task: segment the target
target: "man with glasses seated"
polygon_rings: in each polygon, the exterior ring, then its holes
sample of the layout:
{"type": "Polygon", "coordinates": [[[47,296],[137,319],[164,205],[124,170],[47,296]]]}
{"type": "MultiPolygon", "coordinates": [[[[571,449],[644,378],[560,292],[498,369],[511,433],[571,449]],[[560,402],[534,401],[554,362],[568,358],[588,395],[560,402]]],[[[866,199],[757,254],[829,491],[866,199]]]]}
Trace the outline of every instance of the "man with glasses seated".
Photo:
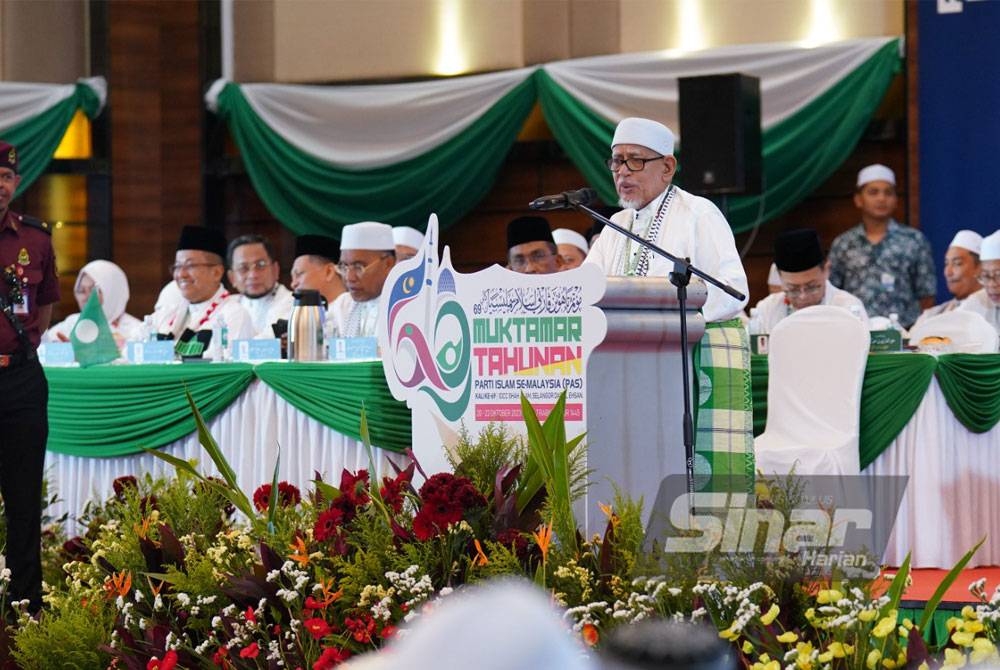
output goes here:
{"type": "Polygon", "coordinates": [[[851,294],[835,287],[829,281],[829,276],[818,236],[813,229],[798,229],[783,232],[776,237],[774,245],[774,261],[783,290],[771,294],[757,303],[756,308],[762,331],[769,334],[779,321],[797,310],[816,305],[830,305],[842,307],[857,315],[868,326],[868,319],[862,302],[851,294]]]}
{"type": "Polygon", "coordinates": [[[547,219],[539,216],[521,216],[509,222],[507,228],[508,268],[515,272],[529,274],[549,274],[559,272],[563,265],[563,260],[560,256],[547,219]]]}
{"type": "MultiPolygon", "coordinates": [[[[611,156],[606,163],[612,173],[622,212],[613,215],[610,220],[676,256],[689,258],[692,264],[746,295],[749,287],[731,228],[719,209],[710,200],[686,192],[671,183],[677,169],[673,133],[665,125],[649,119],[627,117],[618,124],[611,142],[611,156]]],[[[739,318],[747,300],[737,300],[713,286],[707,286],[707,298],[701,310],[706,324],[704,335],[695,347],[696,365],[694,387],[701,389],[695,437],[695,471],[713,477],[712,490],[751,488],[754,474],[750,373],[749,337],[739,318]]],[[[598,264],[608,276],[668,276],[673,270],[673,263],[613,230],[605,229],[593,244],[585,262],[598,264]]]]}
{"type": "Polygon", "coordinates": [[[230,295],[221,282],[225,271],[226,241],[219,231],[199,226],[186,226],[182,229],[173,265],[169,268],[181,297],[179,302],[166,304],[153,313],[153,324],[159,338],[177,340],[176,351],[182,356],[219,358],[221,351],[219,342],[212,342],[212,329],[223,322],[228,329],[230,340],[253,338],[255,332],[251,317],[235,295],[230,295]]]}
{"type": "Polygon", "coordinates": [[[1000,333],[1000,230],[982,239],[979,269],[976,278],[983,288],[972,294],[962,302],[958,309],[972,311],[981,315],[1000,333]]]}
{"type": "Polygon", "coordinates": [[[336,299],[330,307],[326,318],[333,318],[337,336],[343,337],[375,337],[379,298],[388,274],[396,262],[392,228],[387,224],[375,222],[363,222],[345,226],[341,232],[340,261],[337,265],[337,271],[344,281],[347,291],[336,299]]]}
{"type": "Polygon", "coordinates": [[[272,325],[280,319],[285,319],[291,311],[294,301],[291,291],[279,282],[280,266],[274,255],[272,246],[265,237],[255,234],[241,235],[230,242],[227,255],[229,281],[239,293],[238,300],[251,316],[256,337],[271,338],[275,336],[272,325]]]}
{"type": "Polygon", "coordinates": [[[948,289],[953,298],[923,311],[918,319],[917,323],[925,319],[957,309],[965,299],[981,288],[976,276],[980,273],[980,252],[983,237],[972,230],[960,230],[955,235],[946,252],[944,260],[944,275],[948,289]]]}

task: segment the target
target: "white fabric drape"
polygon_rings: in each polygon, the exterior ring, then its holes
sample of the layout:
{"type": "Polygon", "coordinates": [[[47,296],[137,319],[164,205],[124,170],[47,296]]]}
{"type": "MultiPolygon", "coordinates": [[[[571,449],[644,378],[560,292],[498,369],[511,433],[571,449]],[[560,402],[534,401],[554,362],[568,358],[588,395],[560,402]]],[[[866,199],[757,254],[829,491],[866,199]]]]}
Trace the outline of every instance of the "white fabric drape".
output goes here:
{"type": "MultiPolygon", "coordinates": [[[[443,144],[462,132],[491,108],[506,94],[529,77],[535,68],[527,68],[488,74],[407,84],[332,87],[268,84],[245,84],[241,89],[249,104],[266,125],[300,150],[337,166],[358,169],[369,169],[401,162],[420,155],[443,144]]],[[[209,107],[214,110],[222,87],[217,81],[205,96],[209,107]]]]}
{"type": "MultiPolygon", "coordinates": [[[[250,497],[260,484],[271,482],[279,447],[281,455],[279,479],[296,485],[304,493],[309,489],[317,471],[326,481],[338,486],[342,469],[356,470],[369,468],[368,455],[363,443],[341,434],[313,419],[280,398],[273,389],[259,380],[254,380],[246,392],[208,424],[209,430],[235,472],[241,489],[250,497]]],[[[58,500],[46,512],[56,518],[65,513],[69,515],[64,525],[70,536],[86,530],[79,527],[75,515],[79,515],[89,501],[103,501],[113,495],[112,482],[119,476],[132,475],[140,478],[147,473],[155,477],[172,477],[173,466],[149,453],[110,458],[90,458],[47,452],[46,473],[51,493],[58,494],[58,500]]],[[[199,443],[195,433],[162,448],[167,453],[186,460],[194,459],[199,462],[198,470],[205,475],[220,475],[199,443]]],[[[386,459],[386,452],[374,448],[377,476],[393,472],[386,459]]]]}
{"type": "Polygon", "coordinates": [[[1000,449],[1000,425],[983,434],[972,433],[958,422],[949,408],[936,379],[932,379],[930,386],[914,415],[895,440],[863,473],[867,475],[909,475],[909,480],[884,559],[886,564],[898,566],[910,552],[912,567],[950,568],[986,534],[987,540],[971,560],[968,567],[1000,565],[1000,470],[997,466],[1000,449]]]}
{"type": "MultiPolygon", "coordinates": [[[[251,107],[267,126],[295,147],[334,166],[355,169],[372,169],[414,158],[445,143],[466,129],[507,93],[534,73],[535,67],[509,71],[406,84],[354,86],[313,86],[270,84],[242,84],[241,89],[251,107]]],[[[546,64],[543,69],[575,98],[612,122],[635,115],[660,119],[678,131],[678,77],[740,72],[761,78],[762,126],[766,129],[790,116],[833,86],[894,38],[881,37],[851,40],[809,48],[793,43],[743,45],[680,53],[663,51],[582,58],[546,64]]],[[[218,79],[204,96],[209,109],[214,110],[226,81],[218,79]]]]}
{"type": "MultiPolygon", "coordinates": [[[[76,84],[47,84],[16,82],[0,82],[0,132],[39,115],[73,95],[75,91],[76,84]]],[[[99,99],[103,109],[106,99],[106,81],[102,76],[78,80],[92,89],[99,99]]]]}
{"type": "Polygon", "coordinates": [[[845,41],[809,48],[789,43],[740,45],[683,53],[666,51],[593,57],[548,64],[544,70],[575,98],[613,123],[627,116],[642,116],[658,119],[680,133],[678,111],[678,78],[738,72],[760,78],[762,128],[766,129],[787,118],[840,81],[893,38],[880,37],[845,41]]]}

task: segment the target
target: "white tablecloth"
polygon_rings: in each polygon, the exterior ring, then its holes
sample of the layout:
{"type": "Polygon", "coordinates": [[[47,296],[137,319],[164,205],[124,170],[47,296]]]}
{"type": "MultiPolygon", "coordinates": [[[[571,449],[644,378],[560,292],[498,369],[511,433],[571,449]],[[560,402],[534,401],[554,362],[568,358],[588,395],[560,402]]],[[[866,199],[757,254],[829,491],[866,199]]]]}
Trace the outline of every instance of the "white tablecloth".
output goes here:
{"type": "Polygon", "coordinates": [[[907,474],[910,478],[885,556],[886,564],[899,566],[909,551],[913,567],[950,568],[986,534],[986,541],[970,562],[970,566],[1000,565],[1000,425],[983,434],[972,433],[957,421],[946,402],[936,379],[932,379],[931,384],[916,412],[895,440],[863,473],[874,475],[907,474]]]}
{"type": "MultiPolygon", "coordinates": [[[[304,492],[310,489],[315,472],[320,472],[325,481],[338,485],[342,469],[369,469],[369,458],[362,442],[336,432],[295,408],[278,396],[272,388],[255,379],[246,391],[233,403],[208,423],[210,431],[235,472],[240,486],[249,497],[259,485],[271,482],[279,447],[281,456],[278,478],[298,486],[304,492]]],[[[85,530],[78,527],[75,516],[83,510],[88,501],[102,501],[113,495],[112,483],[118,476],[131,475],[139,478],[148,472],[155,477],[173,475],[173,466],[148,453],[112,458],[90,458],[47,452],[46,473],[51,493],[57,493],[59,500],[46,511],[54,517],[69,513],[65,528],[71,536],[85,530]]],[[[174,456],[185,459],[198,459],[200,472],[218,476],[218,471],[199,443],[196,433],[161,448],[174,456]]],[[[377,476],[391,471],[385,452],[376,448],[374,453],[377,476]]],[[[397,463],[404,457],[395,455],[397,463]]]]}

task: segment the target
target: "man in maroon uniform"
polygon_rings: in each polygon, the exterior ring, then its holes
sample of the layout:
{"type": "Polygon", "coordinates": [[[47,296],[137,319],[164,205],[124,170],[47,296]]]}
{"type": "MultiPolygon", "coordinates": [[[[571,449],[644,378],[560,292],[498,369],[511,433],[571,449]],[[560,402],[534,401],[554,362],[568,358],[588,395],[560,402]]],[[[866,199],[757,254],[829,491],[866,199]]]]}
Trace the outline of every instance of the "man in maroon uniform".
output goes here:
{"type": "Polygon", "coordinates": [[[28,600],[28,610],[34,614],[41,606],[41,586],[40,533],[43,471],[48,430],[47,410],[48,386],[36,354],[41,334],[49,326],[53,304],[59,300],[58,280],[48,224],[10,211],[9,206],[20,181],[17,149],[0,140],[0,271],[3,277],[0,287],[0,394],[3,409],[0,413],[0,487],[7,524],[6,565],[11,570],[10,601],[28,600]]]}

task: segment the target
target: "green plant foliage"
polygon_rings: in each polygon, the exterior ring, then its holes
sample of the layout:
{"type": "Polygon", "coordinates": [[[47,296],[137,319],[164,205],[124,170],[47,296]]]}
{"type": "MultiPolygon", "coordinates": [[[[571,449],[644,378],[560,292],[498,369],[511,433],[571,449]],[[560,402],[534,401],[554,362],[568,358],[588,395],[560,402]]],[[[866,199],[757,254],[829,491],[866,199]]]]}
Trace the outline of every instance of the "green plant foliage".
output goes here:
{"type": "Polygon", "coordinates": [[[76,669],[87,670],[107,667],[111,659],[109,654],[100,649],[110,641],[110,633],[114,613],[99,603],[92,603],[87,607],[70,607],[46,613],[39,622],[26,625],[19,630],[12,654],[18,665],[26,670],[76,669]]]}

